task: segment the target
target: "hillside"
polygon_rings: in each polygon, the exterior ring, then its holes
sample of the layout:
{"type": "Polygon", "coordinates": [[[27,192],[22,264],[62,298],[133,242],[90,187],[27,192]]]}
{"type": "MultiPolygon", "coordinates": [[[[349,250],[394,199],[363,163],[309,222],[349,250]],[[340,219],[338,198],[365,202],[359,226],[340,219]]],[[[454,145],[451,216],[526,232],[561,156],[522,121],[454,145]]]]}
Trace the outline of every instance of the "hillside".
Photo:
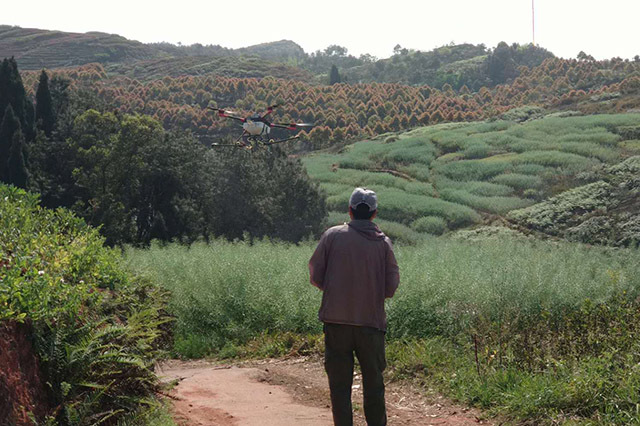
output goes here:
{"type": "Polygon", "coordinates": [[[640,155],[628,159],[621,163],[606,168],[601,172],[602,179],[564,192],[543,202],[525,209],[509,212],[508,219],[520,226],[546,234],[580,242],[623,246],[638,245],[640,241],[640,155]]]}
{"type": "Polygon", "coordinates": [[[311,80],[310,75],[318,82],[329,82],[328,73],[332,66],[337,66],[342,74],[342,81],[352,83],[395,83],[415,85],[429,85],[441,89],[448,85],[457,90],[464,86],[476,91],[485,86],[490,87],[510,81],[519,76],[521,66],[535,67],[554,55],[544,49],[533,46],[501,43],[494,49],[488,49],[483,45],[463,44],[442,46],[426,52],[404,49],[397,45],[391,58],[378,59],[369,55],[351,56],[345,47],[334,45],[308,55],[296,42],[288,40],[275,41],[237,49],[226,48],[219,45],[204,45],[197,43],[189,46],[175,45],[166,42],[146,44],[117,35],[97,32],[77,33],[24,28],[0,25],[0,58],[15,56],[24,70],[49,69],[94,63],[110,64],[109,71],[142,79],[168,75],[190,75],[211,74],[239,77],[262,77],[268,75],[276,77],[311,80]],[[230,56],[237,60],[221,60],[230,56]],[[176,59],[193,58],[183,61],[176,59]]]}
{"type": "Polygon", "coordinates": [[[520,123],[514,121],[516,111],[505,114],[504,119],[477,123],[455,123],[424,127],[398,134],[389,134],[347,146],[337,154],[321,153],[308,156],[304,160],[311,177],[319,181],[327,193],[331,226],[346,219],[346,207],[350,193],[355,186],[368,186],[378,191],[380,202],[379,223],[385,231],[403,242],[415,242],[424,234],[438,234],[475,225],[492,223],[512,211],[533,205],[579,185],[599,180],[598,171],[609,165],[614,165],[631,155],[640,154],[640,148],[629,132],[631,126],[639,126],[640,114],[626,114],[583,116],[568,116],[564,114],[550,114],[520,123]]]}
{"type": "MultiPolygon", "coordinates": [[[[99,64],[57,69],[51,73],[55,78],[68,79],[73,92],[91,93],[105,105],[127,113],[141,113],[151,115],[162,122],[165,128],[187,128],[207,143],[235,134],[237,126],[218,119],[205,108],[210,104],[248,114],[275,103],[284,104],[275,117],[280,120],[297,120],[316,123],[316,127],[308,134],[302,134],[302,143],[294,148],[299,151],[323,148],[385,133],[445,122],[469,122],[495,117],[510,109],[531,105],[549,110],[577,111],[584,114],[628,112],[640,109],[640,62],[615,59],[602,61],[570,60],[550,58],[534,68],[521,67],[521,75],[511,82],[493,87],[484,87],[474,93],[465,86],[457,90],[447,85],[441,90],[428,86],[377,83],[320,85],[309,82],[298,68],[278,65],[244,57],[208,59],[195,57],[176,60],[155,60],[126,65],[110,64],[106,68],[99,64]],[[210,73],[259,74],[258,78],[227,77],[210,73]],[[183,75],[179,68],[183,63],[194,75],[183,75]],[[262,77],[267,74],[275,74],[286,78],[262,77]]],[[[40,72],[24,71],[23,78],[28,92],[34,95],[40,72]]],[[[529,110],[524,109],[516,120],[527,119],[529,110]]]]}
{"type": "Polygon", "coordinates": [[[512,80],[520,75],[518,68],[524,66],[531,68],[538,66],[546,59],[555,57],[552,53],[542,48],[530,45],[520,46],[516,44],[511,46],[501,42],[495,49],[488,49],[483,45],[463,44],[442,46],[426,52],[397,48],[392,57],[346,69],[342,72],[348,82],[379,82],[428,85],[439,88],[447,84],[458,90],[464,85],[475,92],[482,87],[491,87],[512,80]]]}
{"type": "Polygon", "coordinates": [[[147,81],[169,77],[213,75],[226,77],[243,78],[263,78],[268,76],[280,79],[296,80],[309,82],[313,80],[313,75],[302,69],[278,62],[274,62],[252,56],[188,56],[177,58],[162,58],[125,63],[113,63],[105,65],[105,71],[111,75],[121,75],[141,81],[147,81]]]}
{"type": "Polygon", "coordinates": [[[304,56],[304,51],[295,43],[286,40],[256,45],[234,50],[215,45],[204,46],[200,44],[188,46],[178,46],[167,43],[154,43],[146,44],[117,35],[98,32],[76,33],[25,28],[5,25],[0,25],[0,58],[15,56],[23,70],[33,70],[45,68],[55,68],[92,63],[128,63],[153,59],[168,58],[180,58],[192,56],[218,57],[223,56],[250,56],[283,63],[296,62],[304,56]]]}
{"type": "Polygon", "coordinates": [[[148,59],[164,56],[162,52],[148,45],[127,39],[118,35],[95,32],[83,33],[85,34],[24,28],[0,25],[0,58],[15,56],[22,69],[54,68],[98,62],[102,63],[113,62],[124,62],[148,59]]]}

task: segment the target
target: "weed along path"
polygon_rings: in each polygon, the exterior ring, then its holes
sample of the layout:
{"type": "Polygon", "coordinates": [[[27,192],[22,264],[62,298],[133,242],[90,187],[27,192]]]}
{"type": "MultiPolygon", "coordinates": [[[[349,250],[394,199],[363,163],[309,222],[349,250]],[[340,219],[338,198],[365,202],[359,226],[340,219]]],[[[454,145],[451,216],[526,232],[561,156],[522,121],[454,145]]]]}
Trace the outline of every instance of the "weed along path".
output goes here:
{"type": "MultiPolygon", "coordinates": [[[[328,386],[321,361],[307,358],[285,359],[227,365],[214,364],[204,361],[169,361],[160,367],[158,373],[164,381],[177,383],[171,393],[175,420],[178,425],[219,426],[332,426],[328,386]]],[[[390,425],[414,425],[418,426],[438,425],[461,426],[492,423],[480,419],[477,412],[453,405],[441,397],[424,396],[424,392],[406,383],[390,383],[387,387],[387,406],[390,425]]],[[[362,408],[362,378],[356,373],[353,387],[355,412],[354,425],[366,425],[362,408]]]]}

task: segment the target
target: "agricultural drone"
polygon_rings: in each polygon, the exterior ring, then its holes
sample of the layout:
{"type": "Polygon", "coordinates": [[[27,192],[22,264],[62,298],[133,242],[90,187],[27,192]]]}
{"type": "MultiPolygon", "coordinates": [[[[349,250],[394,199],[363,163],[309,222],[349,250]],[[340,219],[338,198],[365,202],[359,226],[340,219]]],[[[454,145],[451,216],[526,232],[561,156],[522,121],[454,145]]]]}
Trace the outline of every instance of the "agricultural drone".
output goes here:
{"type": "Polygon", "coordinates": [[[281,105],[272,105],[267,108],[267,112],[263,114],[254,114],[249,117],[243,118],[232,111],[211,107],[207,108],[217,112],[219,117],[228,118],[242,122],[243,133],[232,143],[213,143],[212,146],[231,146],[249,149],[259,146],[268,146],[290,141],[300,137],[297,135],[279,140],[269,139],[271,128],[281,128],[289,130],[296,130],[296,129],[313,127],[313,124],[307,123],[274,123],[267,119],[274,109],[281,105]]]}

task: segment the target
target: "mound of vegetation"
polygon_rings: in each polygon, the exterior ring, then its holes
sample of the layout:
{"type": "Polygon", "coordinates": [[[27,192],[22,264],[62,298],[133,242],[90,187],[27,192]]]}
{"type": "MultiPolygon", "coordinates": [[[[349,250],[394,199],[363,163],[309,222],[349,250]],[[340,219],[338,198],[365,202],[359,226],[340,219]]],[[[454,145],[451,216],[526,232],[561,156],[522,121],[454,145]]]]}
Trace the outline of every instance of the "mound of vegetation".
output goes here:
{"type": "Polygon", "coordinates": [[[538,204],[525,209],[513,211],[507,216],[517,224],[544,233],[586,243],[626,246],[640,244],[640,157],[636,156],[628,159],[623,162],[605,169],[603,180],[569,190],[538,204]]]}
{"type": "MultiPolygon", "coordinates": [[[[591,247],[574,243],[513,239],[501,232],[493,239],[460,239],[432,238],[418,245],[397,247],[396,253],[401,269],[401,285],[395,297],[387,303],[390,374],[396,378],[412,378],[435,387],[460,400],[532,424],[557,424],[567,419],[624,425],[639,421],[635,407],[640,401],[637,384],[640,380],[637,334],[640,330],[638,299],[640,292],[640,262],[638,250],[591,247]]],[[[214,241],[185,247],[176,245],[154,246],[149,250],[131,249],[126,254],[129,268],[154,280],[171,291],[170,312],[176,316],[175,350],[184,356],[197,358],[213,353],[221,357],[249,356],[253,357],[304,354],[317,350],[321,324],[317,319],[321,293],[308,283],[307,263],[315,244],[293,245],[263,241],[254,244],[214,241]]]]}
{"type": "MultiPolygon", "coordinates": [[[[66,210],[47,210],[38,206],[38,197],[11,186],[0,185],[0,318],[4,332],[16,323],[24,326],[12,328],[32,342],[37,362],[31,367],[37,371],[4,371],[0,375],[0,381],[12,375],[39,376],[46,387],[38,389],[38,382],[12,383],[8,395],[19,388],[33,393],[44,392],[45,407],[41,405],[33,414],[40,413],[39,423],[67,425],[114,424],[126,418],[132,420],[154,403],[154,392],[158,390],[158,380],[154,373],[154,362],[160,357],[169,337],[167,325],[169,319],[165,313],[166,293],[135,277],[120,267],[120,253],[103,247],[104,241],[95,230],[66,210]]],[[[15,416],[27,414],[15,406],[12,410],[15,416]]],[[[9,399],[6,403],[4,393],[2,406],[18,402],[9,399]]],[[[29,347],[24,345],[20,350],[27,356],[29,347]]]]}
{"type": "MultiPolygon", "coordinates": [[[[536,203],[593,180],[601,168],[617,170],[614,166],[632,152],[628,148],[636,136],[630,129],[640,118],[638,114],[603,115],[583,117],[544,115],[537,109],[530,110],[538,119],[445,124],[420,128],[404,133],[383,136],[344,147],[338,154],[316,154],[305,157],[304,161],[311,177],[317,180],[326,191],[331,224],[335,224],[343,218],[349,195],[355,186],[366,186],[378,191],[380,203],[379,217],[384,221],[403,225],[402,231],[396,233],[402,242],[418,241],[421,233],[437,234],[493,220],[496,215],[503,216],[511,211],[531,206],[527,212],[545,208],[536,203]]],[[[634,222],[621,211],[620,221],[633,230],[634,222]]],[[[554,217],[546,217],[549,226],[564,226],[554,217]]],[[[602,190],[603,195],[611,193],[609,186],[621,185],[621,181],[615,181],[602,190]]],[[[512,114],[511,118],[531,115],[522,109],[512,114]]],[[[629,160],[617,166],[623,170],[635,160],[629,160]]],[[[584,233],[589,224],[600,219],[595,219],[575,232],[584,233]]],[[[566,214],[564,205],[557,208],[559,214],[566,214]]],[[[595,197],[591,189],[578,190],[595,197]]],[[[626,197],[630,200],[634,197],[631,191],[626,197]]]]}

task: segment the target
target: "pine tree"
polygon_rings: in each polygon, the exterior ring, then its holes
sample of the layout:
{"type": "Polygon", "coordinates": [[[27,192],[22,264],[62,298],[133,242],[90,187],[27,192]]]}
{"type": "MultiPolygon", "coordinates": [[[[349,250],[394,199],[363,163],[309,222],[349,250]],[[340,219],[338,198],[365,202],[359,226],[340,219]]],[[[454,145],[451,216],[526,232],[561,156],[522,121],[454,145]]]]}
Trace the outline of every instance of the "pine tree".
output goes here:
{"type": "Polygon", "coordinates": [[[16,131],[20,129],[20,123],[13,110],[12,106],[8,104],[5,110],[2,121],[0,124],[0,180],[7,182],[7,162],[12,144],[13,140],[13,136],[16,131]]]}
{"type": "Polygon", "coordinates": [[[47,74],[43,68],[40,76],[39,83],[36,94],[36,103],[35,116],[36,122],[39,128],[44,131],[44,132],[47,137],[51,137],[55,121],[52,104],[52,97],[49,88],[49,79],[47,74]]]}
{"type": "Polygon", "coordinates": [[[330,73],[329,84],[332,85],[336,84],[341,82],[341,77],[337,68],[336,65],[332,65],[330,73]]]}
{"type": "Polygon", "coordinates": [[[11,105],[15,114],[20,121],[21,125],[25,122],[25,107],[26,93],[14,58],[9,59],[5,58],[0,67],[0,108],[4,111],[8,105],[11,105]]]}
{"type": "Polygon", "coordinates": [[[22,188],[26,188],[29,175],[27,170],[24,152],[25,147],[24,138],[21,130],[19,129],[13,133],[12,143],[7,164],[7,183],[12,184],[17,187],[22,188]]]}

